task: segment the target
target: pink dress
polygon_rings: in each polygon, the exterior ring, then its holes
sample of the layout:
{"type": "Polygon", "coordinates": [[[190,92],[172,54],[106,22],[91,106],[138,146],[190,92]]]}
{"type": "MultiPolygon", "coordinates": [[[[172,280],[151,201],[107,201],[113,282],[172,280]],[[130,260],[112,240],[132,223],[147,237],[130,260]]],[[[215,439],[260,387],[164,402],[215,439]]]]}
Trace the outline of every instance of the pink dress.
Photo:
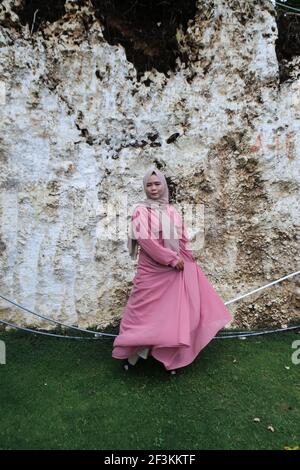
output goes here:
{"type": "MultiPolygon", "coordinates": [[[[179,258],[176,252],[164,246],[164,242],[160,230],[157,238],[146,239],[136,237],[140,246],[137,271],[133,281],[133,287],[122,315],[119,332],[113,343],[112,357],[119,359],[125,359],[135,355],[140,351],[149,348],[149,354],[162,363],[167,370],[183,367],[193,362],[197,355],[232,318],[231,314],[196,262],[189,247],[189,242],[185,227],[179,214],[173,206],[168,205],[169,216],[174,217],[177,225],[182,227],[182,235],[179,241],[180,247],[180,255],[184,261],[184,271],[178,271],[175,266],[179,258]]],[[[152,209],[139,205],[133,213],[132,220],[136,218],[141,226],[145,225],[152,209]]]]}

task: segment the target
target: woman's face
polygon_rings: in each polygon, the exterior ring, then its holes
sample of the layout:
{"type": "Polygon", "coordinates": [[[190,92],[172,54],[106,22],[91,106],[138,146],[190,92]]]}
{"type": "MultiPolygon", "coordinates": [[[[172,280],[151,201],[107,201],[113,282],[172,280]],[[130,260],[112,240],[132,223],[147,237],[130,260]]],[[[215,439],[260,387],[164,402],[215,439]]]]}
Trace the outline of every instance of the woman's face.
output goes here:
{"type": "Polygon", "coordinates": [[[163,185],[155,174],[152,174],[148,180],[146,186],[146,191],[147,197],[148,197],[155,200],[155,199],[159,199],[163,192],[163,185]]]}

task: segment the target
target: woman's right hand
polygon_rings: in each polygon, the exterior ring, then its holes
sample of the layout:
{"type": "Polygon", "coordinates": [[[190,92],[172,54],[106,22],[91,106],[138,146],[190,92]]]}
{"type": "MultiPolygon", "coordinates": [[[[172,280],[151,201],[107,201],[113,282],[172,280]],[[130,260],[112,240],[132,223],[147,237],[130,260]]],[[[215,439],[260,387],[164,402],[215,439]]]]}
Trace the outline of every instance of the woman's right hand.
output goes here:
{"type": "Polygon", "coordinates": [[[182,270],[184,269],[184,262],[182,258],[179,258],[179,259],[176,265],[175,266],[176,269],[181,271],[182,270]]]}

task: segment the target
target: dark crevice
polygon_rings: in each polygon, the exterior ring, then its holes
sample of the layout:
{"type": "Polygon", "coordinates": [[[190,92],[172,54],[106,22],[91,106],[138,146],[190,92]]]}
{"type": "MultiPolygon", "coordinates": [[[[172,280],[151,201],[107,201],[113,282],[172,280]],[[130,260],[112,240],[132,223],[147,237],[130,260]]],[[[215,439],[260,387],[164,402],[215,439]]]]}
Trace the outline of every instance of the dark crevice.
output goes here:
{"type": "Polygon", "coordinates": [[[82,128],[80,124],[82,121],[84,116],[83,115],[82,111],[79,111],[76,119],[75,124],[76,128],[80,131],[80,134],[85,140],[88,145],[94,145],[96,139],[92,136],[87,128],[83,127],[82,128]]]}
{"type": "MultiPolygon", "coordinates": [[[[176,70],[176,59],[180,58],[181,62],[189,63],[187,55],[180,50],[176,35],[179,27],[185,34],[189,21],[193,23],[196,12],[196,0],[92,0],[95,9],[95,13],[103,25],[105,39],[112,45],[120,44],[125,48],[127,59],[135,65],[137,71],[138,79],[148,70],[154,69],[166,73],[170,70],[176,70]]],[[[278,30],[278,38],[276,42],[276,52],[279,64],[279,74],[281,83],[291,78],[293,67],[290,63],[293,58],[300,55],[300,16],[277,5],[276,12],[276,18],[278,30]]],[[[30,32],[42,32],[47,22],[53,23],[65,15],[65,0],[23,0],[22,6],[13,10],[19,15],[21,25],[29,25],[30,32]]],[[[150,77],[143,81],[145,86],[150,86],[152,82],[150,77]]],[[[77,8],[85,3],[84,0],[79,0],[75,3],[77,8]]],[[[103,76],[97,69],[96,74],[100,81],[103,76]]],[[[88,31],[89,26],[85,24],[88,31]]],[[[189,82],[194,78],[190,77],[189,82]]]]}
{"type": "MultiPolygon", "coordinates": [[[[189,60],[187,52],[182,50],[177,38],[178,31],[186,33],[188,25],[193,23],[197,10],[197,0],[91,0],[95,10],[95,14],[103,26],[103,33],[107,42],[112,45],[122,45],[125,49],[127,58],[136,68],[138,81],[145,71],[153,69],[166,74],[170,71],[176,71],[178,57],[181,62],[188,64],[189,60]]],[[[300,14],[276,5],[276,18],[278,30],[278,38],[276,42],[276,52],[279,64],[279,77],[281,83],[291,78],[295,68],[291,63],[292,59],[300,55],[300,14]]],[[[23,26],[27,25],[32,33],[42,32],[47,22],[54,23],[65,15],[65,0],[23,0],[21,6],[11,8],[17,13],[23,26]]],[[[79,0],[74,3],[74,9],[84,5],[87,0],[79,0]]],[[[290,0],[288,4],[300,8],[299,1],[290,0]]],[[[152,82],[149,77],[143,82],[145,86],[150,86],[152,82]]],[[[101,81],[104,77],[97,71],[97,76],[101,81]]],[[[89,24],[84,22],[86,29],[89,30],[89,24]]]]}
{"type": "Polygon", "coordinates": [[[15,11],[18,15],[20,19],[21,24],[24,26],[28,24],[30,31],[32,30],[32,33],[36,32],[42,28],[43,28],[46,22],[54,23],[55,22],[65,15],[66,12],[64,7],[65,3],[65,0],[24,0],[21,8],[15,11]]]}
{"type": "Polygon", "coordinates": [[[176,184],[172,181],[171,177],[166,176],[166,181],[168,186],[169,192],[169,199],[170,203],[174,203],[176,200],[176,193],[177,195],[176,188],[176,184]]]}
{"type": "Polygon", "coordinates": [[[293,58],[300,55],[300,16],[279,7],[277,7],[276,19],[278,31],[278,36],[275,47],[277,57],[279,65],[279,78],[281,83],[291,78],[291,72],[293,71],[293,67],[290,63],[293,58]]]}
{"type": "MultiPolygon", "coordinates": [[[[152,147],[161,147],[161,143],[152,141],[150,142],[143,139],[139,140],[137,140],[131,143],[125,142],[121,144],[118,148],[112,149],[114,153],[113,154],[111,158],[114,159],[118,159],[120,155],[119,155],[121,150],[127,148],[143,148],[147,146],[152,147]]],[[[104,142],[108,145],[110,145],[110,140],[106,139],[108,140],[104,142]]]]}
{"type": "Polygon", "coordinates": [[[166,143],[169,144],[173,143],[177,140],[180,135],[177,131],[176,133],[172,134],[167,140],[166,138],[166,143]]]}
{"type": "MultiPolygon", "coordinates": [[[[177,66],[176,59],[180,58],[181,62],[188,63],[188,57],[180,49],[176,36],[177,30],[181,28],[185,33],[190,19],[194,22],[197,0],[92,0],[95,10],[95,14],[101,22],[105,39],[111,45],[121,44],[125,49],[127,58],[136,68],[138,81],[145,72],[153,68],[166,74],[170,70],[175,71],[177,66]]],[[[149,80],[145,86],[151,85],[149,80]]]]}
{"type": "MultiPolygon", "coordinates": [[[[187,64],[189,60],[187,52],[181,47],[179,37],[186,32],[189,25],[193,24],[197,9],[197,0],[91,0],[95,13],[103,28],[103,34],[107,42],[112,45],[122,45],[125,49],[127,58],[136,68],[138,81],[143,76],[144,72],[153,69],[166,74],[170,71],[175,71],[178,67],[178,58],[183,63],[187,64]]],[[[23,26],[27,25],[32,33],[42,32],[48,22],[53,24],[66,14],[65,5],[65,0],[23,0],[22,5],[13,9],[18,15],[23,26]]],[[[77,8],[85,4],[85,0],[79,0],[73,4],[77,8]]],[[[150,86],[152,82],[150,77],[143,81],[145,86],[150,86]]],[[[97,72],[97,77],[102,80],[101,72],[97,72]]],[[[88,23],[84,23],[87,30],[89,29],[88,23]]]]}
{"type": "Polygon", "coordinates": [[[148,132],[147,137],[151,142],[155,142],[159,136],[159,134],[157,133],[149,133],[148,132]]]}
{"type": "Polygon", "coordinates": [[[154,159],[153,162],[159,170],[165,169],[164,168],[164,166],[166,166],[157,159],[154,159]]]}

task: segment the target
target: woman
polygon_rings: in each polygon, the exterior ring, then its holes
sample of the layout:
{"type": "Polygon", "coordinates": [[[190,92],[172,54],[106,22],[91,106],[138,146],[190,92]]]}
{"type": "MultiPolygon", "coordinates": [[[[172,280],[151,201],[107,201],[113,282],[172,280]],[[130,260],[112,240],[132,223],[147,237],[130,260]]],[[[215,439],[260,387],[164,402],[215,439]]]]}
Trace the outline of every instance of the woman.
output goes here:
{"type": "Polygon", "coordinates": [[[190,249],[187,233],[181,217],[174,207],[169,202],[168,186],[164,176],[154,165],[146,173],[143,179],[144,188],[147,198],[136,205],[132,215],[128,245],[129,252],[132,258],[136,258],[140,246],[137,271],[133,281],[133,288],[123,313],[118,336],[114,339],[112,357],[125,360],[123,366],[125,370],[133,366],[141,356],[144,360],[150,355],[162,363],[167,371],[174,375],[176,370],[191,363],[202,349],[208,344],[219,330],[232,320],[231,314],[196,262],[190,249]]]}

